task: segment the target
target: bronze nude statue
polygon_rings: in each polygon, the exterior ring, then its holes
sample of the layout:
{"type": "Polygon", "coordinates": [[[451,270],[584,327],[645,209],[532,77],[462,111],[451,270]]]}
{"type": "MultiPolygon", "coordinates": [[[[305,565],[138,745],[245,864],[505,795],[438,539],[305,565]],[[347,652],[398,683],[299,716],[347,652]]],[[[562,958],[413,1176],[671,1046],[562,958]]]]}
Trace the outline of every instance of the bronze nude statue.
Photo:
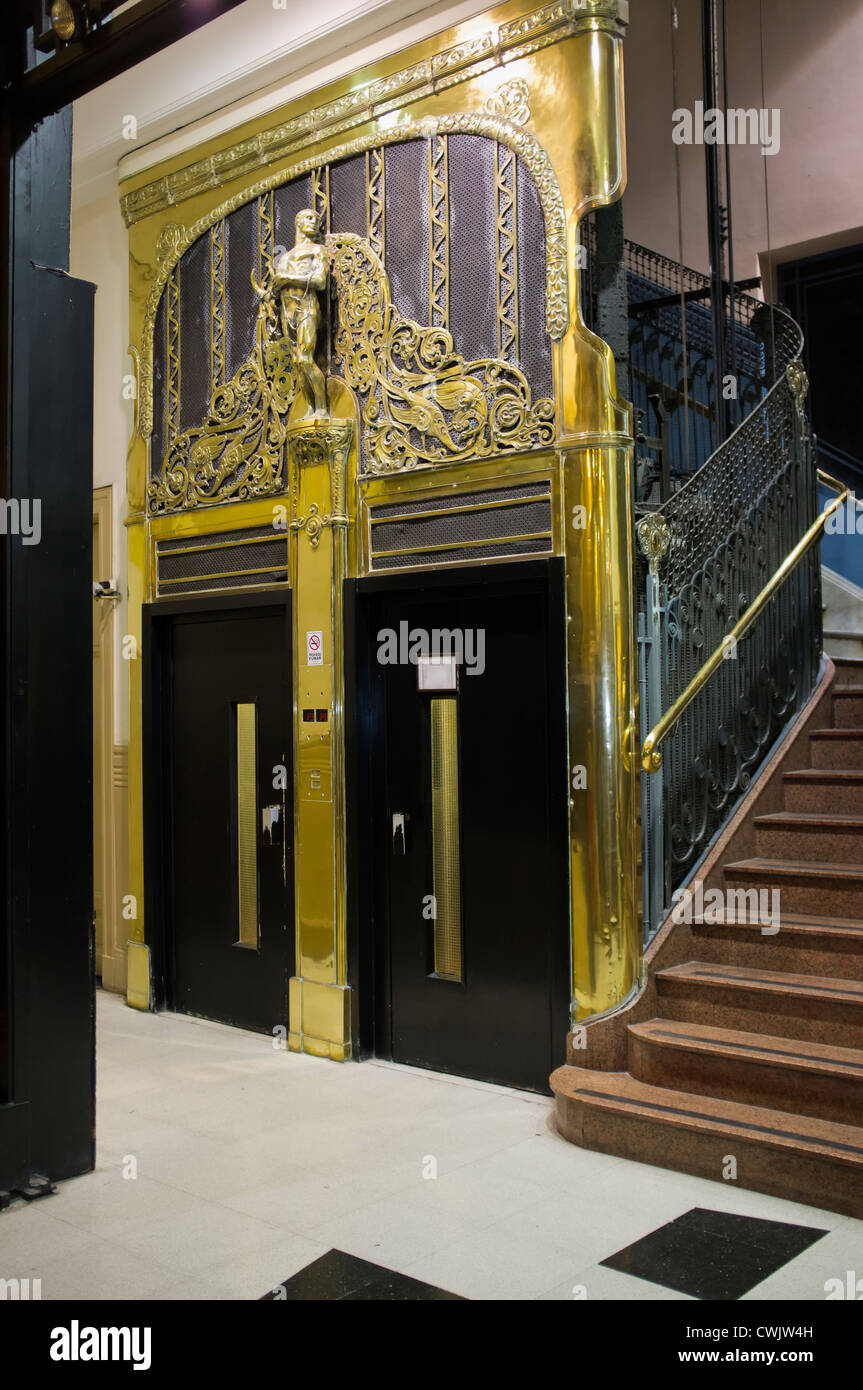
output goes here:
{"type": "Polygon", "coordinates": [[[292,345],[298,384],[303,386],[311,404],[306,418],[320,419],[328,416],[325,376],[315,360],[321,313],[318,295],[326,288],[328,276],[327,252],[320,240],[320,220],[312,209],[304,209],[297,214],[295,221],[296,238],[294,247],[282,253],[275,262],[272,293],[278,297],[282,334],[292,345]]]}

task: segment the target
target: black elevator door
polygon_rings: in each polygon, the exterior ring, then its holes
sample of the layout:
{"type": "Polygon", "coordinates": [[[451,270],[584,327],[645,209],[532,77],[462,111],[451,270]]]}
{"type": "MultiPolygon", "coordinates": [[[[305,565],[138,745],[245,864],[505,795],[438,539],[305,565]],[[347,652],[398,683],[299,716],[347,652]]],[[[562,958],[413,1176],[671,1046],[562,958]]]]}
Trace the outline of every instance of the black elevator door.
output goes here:
{"type": "Polygon", "coordinates": [[[558,1064],[567,1026],[566,791],[561,633],[550,633],[546,585],[524,586],[515,581],[502,592],[410,594],[385,600],[375,611],[382,631],[427,633],[433,647],[434,630],[472,632],[473,675],[466,661],[459,667],[456,695],[419,690],[416,664],[384,665],[386,773],[385,822],[378,830],[383,847],[391,1005],[392,1060],[527,1089],[547,1091],[549,1071],[558,1064]],[[458,943],[437,954],[448,932],[458,943]],[[482,640],[484,670],[475,658],[482,640]],[[448,711],[434,702],[453,701],[448,711]]]}
{"type": "Polygon", "coordinates": [[[175,1007],[180,1011],[267,1033],[288,1025],[288,983],[293,971],[294,929],[293,899],[290,653],[288,607],[176,616],[171,623],[171,701],[169,749],[171,788],[171,893],[175,1007]]]}

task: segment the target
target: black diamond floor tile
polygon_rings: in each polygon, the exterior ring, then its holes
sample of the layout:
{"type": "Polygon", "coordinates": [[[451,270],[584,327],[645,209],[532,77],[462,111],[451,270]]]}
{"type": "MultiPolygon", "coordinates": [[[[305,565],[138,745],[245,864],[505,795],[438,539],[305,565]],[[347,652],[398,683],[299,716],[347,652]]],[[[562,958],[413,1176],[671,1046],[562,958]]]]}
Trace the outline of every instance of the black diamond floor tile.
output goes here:
{"type": "Polygon", "coordinates": [[[261,1301],[418,1301],[464,1300],[457,1295],[338,1250],[331,1250],[265,1295],[261,1301]]]}
{"type": "Polygon", "coordinates": [[[827,1234],[828,1230],[703,1209],[695,1208],[600,1262],[604,1266],[699,1299],[735,1301],[827,1234]]]}

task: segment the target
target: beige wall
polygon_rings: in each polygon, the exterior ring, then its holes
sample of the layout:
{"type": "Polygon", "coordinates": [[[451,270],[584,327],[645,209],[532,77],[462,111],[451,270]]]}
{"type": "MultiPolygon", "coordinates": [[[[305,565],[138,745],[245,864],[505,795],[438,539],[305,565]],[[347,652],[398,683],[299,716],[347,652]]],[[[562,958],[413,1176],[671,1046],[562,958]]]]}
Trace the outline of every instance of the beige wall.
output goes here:
{"type": "MultiPolygon", "coordinates": [[[[759,0],[729,0],[729,104],[734,107],[780,108],[781,150],[765,158],[756,147],[733,147],[732,160],[735,269],[737,279],[765,273],[768,244],[775,262],[863,239],[863,126],[859,104],[863,70],[863,3],[859,0],[764,0],[764,95],[762,99],[759,0]]],[[[677,259],[678,239],[675,152],[680,152],[684,263],[707,270],[704,147],[674,145],[671,138],[673,108],[670,0],[633,0],[625,54],[629,182],[625,200],[625,227],[628,238],[677,259]]],[[[701,96],[700,0],[678,0],[678,106],[691,108],[701,96]]]]}

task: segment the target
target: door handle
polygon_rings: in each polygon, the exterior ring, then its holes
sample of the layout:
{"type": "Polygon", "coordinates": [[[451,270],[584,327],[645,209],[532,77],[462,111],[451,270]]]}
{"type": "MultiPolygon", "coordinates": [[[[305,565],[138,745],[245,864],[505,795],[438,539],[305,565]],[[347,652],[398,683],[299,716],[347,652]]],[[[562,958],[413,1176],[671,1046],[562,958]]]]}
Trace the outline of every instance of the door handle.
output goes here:
{"type": "Polygon", "coordinates": [[[262,826],[262,841],[265,846],[278,846],[283,844],[283,827],[282,806],[278,804],[272,804],[261,808],[262,826]]]}
{"type": "Polygon", "coordinates": [[[406,854],[406,818],[404,813],[393,813],[392,818],[392,854],[402,856],[406,854]]]}

